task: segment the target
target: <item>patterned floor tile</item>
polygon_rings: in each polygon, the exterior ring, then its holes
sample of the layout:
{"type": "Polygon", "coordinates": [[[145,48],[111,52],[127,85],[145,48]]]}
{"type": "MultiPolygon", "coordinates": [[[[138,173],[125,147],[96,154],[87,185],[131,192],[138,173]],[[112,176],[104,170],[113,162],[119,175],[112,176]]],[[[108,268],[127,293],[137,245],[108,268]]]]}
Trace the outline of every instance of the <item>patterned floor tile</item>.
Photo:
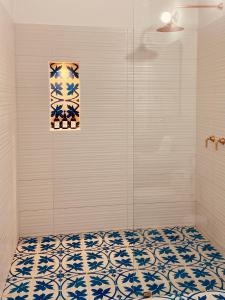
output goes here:
{"type": "Polygon", "coordinates": [[[155,229],[96,232],[77,234],[23,238],[19,241],[2,299],[6,300],[22,300],[26,299],[39,300],[57,299],[62,300],[72,299],[83,300],[119,300],[142,299],[144,292],[151,292],[154,297],[162,297],[166,299],[215,300],[225,300],[225,258],[193,227],[172,227],[174,228],[155,229]],[[204,293],[212,290],[211,298],[204,293]]]}

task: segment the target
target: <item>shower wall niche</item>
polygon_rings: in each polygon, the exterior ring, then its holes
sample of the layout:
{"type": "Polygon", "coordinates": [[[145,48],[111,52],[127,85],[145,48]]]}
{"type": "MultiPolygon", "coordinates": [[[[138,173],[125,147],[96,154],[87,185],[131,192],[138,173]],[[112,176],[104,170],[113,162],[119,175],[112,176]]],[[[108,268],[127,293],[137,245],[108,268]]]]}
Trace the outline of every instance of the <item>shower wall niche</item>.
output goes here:
{"type": "Polygon", "coordinates": [[[80,129],[80,86],[79,65],[78,63],[58,62],[51,62],[49,65],[50,71],[49,75],[50,77],[49,81],[50,85],[50,108],[51,130],[61,130],[80,129]]]}

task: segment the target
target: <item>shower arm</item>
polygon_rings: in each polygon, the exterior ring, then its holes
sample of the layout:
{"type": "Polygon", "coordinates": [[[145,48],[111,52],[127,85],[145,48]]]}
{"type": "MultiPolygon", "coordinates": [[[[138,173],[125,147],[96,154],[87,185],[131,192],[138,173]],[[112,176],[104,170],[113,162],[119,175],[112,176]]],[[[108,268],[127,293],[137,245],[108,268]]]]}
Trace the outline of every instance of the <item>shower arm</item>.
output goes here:
{"type": "Polygon", "coordinates": [[[205,4],[197,5],[179,5],[175,7],[177,8],[217,8],[222,10],[224,7],[224,3],[222,2],[216,5],[205,4]]]}

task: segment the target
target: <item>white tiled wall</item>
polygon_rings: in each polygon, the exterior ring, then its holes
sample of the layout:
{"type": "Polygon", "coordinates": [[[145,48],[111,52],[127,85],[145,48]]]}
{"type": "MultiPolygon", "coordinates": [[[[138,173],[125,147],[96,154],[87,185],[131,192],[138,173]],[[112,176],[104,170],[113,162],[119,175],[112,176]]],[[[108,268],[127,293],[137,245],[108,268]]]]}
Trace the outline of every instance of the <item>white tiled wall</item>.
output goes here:
{"type": "Polygon", "coordinates": [[[16,197],[15,174],[16,165],[15,156],[15,143],[16,145],[15,128],[16,111],[14,72],[14,58],[15,54],[14,49],[14,26],[8,13],[0,2],[0,85],[0,164],[0,296],[6,280],[11,262],[12,257],[16,247],[17,237],[16,197]]]}
{"type": "Polygon", "coordinates": [[[129,134],[131,126],[129,122],[130,104],[128,100],[127,71],[127,29],[101,29],[58,26],[24,25],[17,25],[16,48],[18,111],[18,191],[20,218],[20,235],[56,233],[129,227],[128,220],[128,176],[130,165],[129,160],[130,143],[129,134]],[[74,132],[49,132],[48,61],[80,61],[81,91],[81,130],[74,132]]]}
{"type": "Polygon", "coordinates": [[[195,130],[196,36],[195,32],[178,35],[175,40],[159,40],[160,34],[146,33],[146,49],[139,49],[141,32],[135,32],[135,48],[133,53],[132,33],[125,29],[32,25],[17,25],[16,61],[17,66],[18,124],[18,190],[20,217],[20,235],[41,234],[132,227],[134,218],[135,226],[157,226],[194,223],[194,189],[193,185],[195,138],[195,130]],[[81,132],[50,132],[48,121],[48,62],[53,60],[80,61],[81,79],[81,132]],[[134,157],[134,178],[132,171],[134,157]],[[133,54],[135,61],[133,70],[133,54]]]}
{"type": "Polygon", "coordinates": [[[225,74],[225,37],[224,33],[225,23],[225,16],[202,28],[199,31],[198,69],[198,85],[197,118],[198,122],[197,129],[197,217],[197,223],[200,229],[206,234],[225,252],[225,188],[224,184],[225,180],[225,163],[224,163],[225,149],[224,145],[219,147],[219,151],[215,151],[215,147],[211,144],[207,150],[205,147],[205,140],[209,135],[225,136],[225,86],[224,82],[225,74]]]}

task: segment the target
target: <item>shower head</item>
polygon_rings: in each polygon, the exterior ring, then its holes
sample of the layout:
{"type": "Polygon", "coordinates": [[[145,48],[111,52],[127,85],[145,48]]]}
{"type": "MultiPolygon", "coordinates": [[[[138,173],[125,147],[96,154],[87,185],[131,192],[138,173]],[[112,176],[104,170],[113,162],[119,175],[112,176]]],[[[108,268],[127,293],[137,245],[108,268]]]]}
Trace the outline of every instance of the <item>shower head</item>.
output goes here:
{"type": "MultiPolygon", "coordinates": [[[[176,15],[177,14],[173,15],[168,12],[164,12],[161,17],[163,22],[166,23],[163,27],[157,29],[158,32],[176,32],[183,31],[184,29],[184,28],[179,26],[174,22],[178,21],[176,19],[176,15]]],[[[224,8],[224,4],[225,3],[221,2],[217,4],[204,4],[190,5],[179,5],[175,7],[178,8],[200,8],[198,9],[205,8],[217,8],[221,10],[224,8]]]]}
{"type": "Polygon", "coordinates": [[[179,32],[184,30],[184,28],[177,25],[172,21],[171,22],[162,27],[157,29],[158,32],[179,32]]]}
{"type": "Polygon", "coordinates": [[[179,16],[177,11],[176,10],[173,14],[169,12],[166,12],[162,13],[161,17],[161,21],[165,24],[163,27],[157,29],[158,32],[176,32],[183,31],[184,29],[184,28],[179,26],[176,24],[178,20],[179,16]]]}

